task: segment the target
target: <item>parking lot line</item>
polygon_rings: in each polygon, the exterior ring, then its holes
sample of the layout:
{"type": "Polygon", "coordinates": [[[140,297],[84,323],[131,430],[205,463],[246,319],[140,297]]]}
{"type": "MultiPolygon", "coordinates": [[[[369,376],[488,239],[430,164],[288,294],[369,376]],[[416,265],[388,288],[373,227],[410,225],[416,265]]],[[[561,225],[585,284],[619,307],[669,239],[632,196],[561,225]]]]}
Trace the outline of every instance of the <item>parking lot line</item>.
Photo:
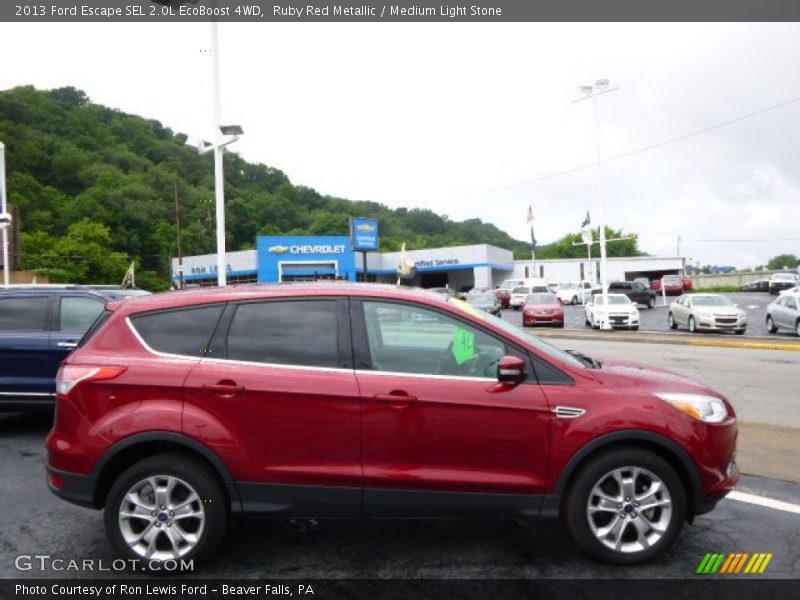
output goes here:
{"type": "Polygon", "coordinates": [[[727,496],[727,498],[741,502],[747,503],[774,509],[795,514],[800,514],[800,505],[744,492],[732,491],[727,496]]]}
{"type": "Polygon", "coordinates": [[[735,348],[756,349],[782,350],[793,351],[800,351],[800,344],[791,344],[769,343],[758,342],[713,340],[687,340],[687,345],[700,346],[709,346],[735,348]]]}

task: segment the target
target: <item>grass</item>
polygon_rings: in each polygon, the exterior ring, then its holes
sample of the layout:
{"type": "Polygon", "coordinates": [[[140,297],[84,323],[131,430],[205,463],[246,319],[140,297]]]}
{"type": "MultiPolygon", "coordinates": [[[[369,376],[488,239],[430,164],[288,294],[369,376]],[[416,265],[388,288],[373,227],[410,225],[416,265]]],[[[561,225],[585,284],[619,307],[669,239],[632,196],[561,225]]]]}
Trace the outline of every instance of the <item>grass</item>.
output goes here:
{"type": "Polygon", "coordinates": [[[694,289],[690,292],[699,293],[736,293],[741,291],[740,286],[731,285],[726,286],[712,286],[694,289]]]}

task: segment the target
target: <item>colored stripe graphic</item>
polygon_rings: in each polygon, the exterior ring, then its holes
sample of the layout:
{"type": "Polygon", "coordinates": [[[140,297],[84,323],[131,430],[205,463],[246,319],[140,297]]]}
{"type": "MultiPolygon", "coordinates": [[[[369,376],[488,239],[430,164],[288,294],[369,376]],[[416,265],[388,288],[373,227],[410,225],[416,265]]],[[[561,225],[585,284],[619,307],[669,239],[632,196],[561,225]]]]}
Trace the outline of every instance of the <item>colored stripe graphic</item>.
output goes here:
{"type": "Polygon", "coordinates": [[[696,571],[697,574],[737,574],[741,573],[743,568],[745,574],[762,574],[766,569],[773,556],[773,553],[734,553],[730,554],[722,553],[707,553],[699,565],[696,571]]]}
{"type": "Polygon", "coordinates": [[[720,573],[731,573],[730,569],[735,563],[739,555],[737,554],[729,554],[723,565],[720,570],[720,573]]]}
{"type": "Polygon", "coordinates": [[[773,553],[767,553],[764,560],[762,563],[758,572],[763,574],[765,570],[767,566],[771,560],[773,556],[773,553]]]}

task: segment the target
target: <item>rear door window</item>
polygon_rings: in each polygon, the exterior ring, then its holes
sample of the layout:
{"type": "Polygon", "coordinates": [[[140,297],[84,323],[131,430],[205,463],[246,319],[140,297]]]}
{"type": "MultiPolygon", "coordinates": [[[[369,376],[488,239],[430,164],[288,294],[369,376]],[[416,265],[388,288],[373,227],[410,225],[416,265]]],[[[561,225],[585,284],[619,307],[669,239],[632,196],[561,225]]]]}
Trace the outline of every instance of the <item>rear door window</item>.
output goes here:
{"type": "Polygon", "coordinates": [[[88,330],[97,319],[99,315],[103,312],[105,304],[102,300],[85,297],[62,297],[60,308],[59,327],[60,331],[69,332],[78,332],[82,333],[88,330]]]}
{"type": "Polygon", "coordinates": [[[45,297],[20,296],[0,298],[0,331],[48,331],[48,309],[49,299],[45,297]]]}
{"type": "Polygon", "coordinates": [[[130,319],[134,328],[148,346],[154,350],[163,353],[199,357],[204,355],[222,313],[224,305],[207,306],[173,309],[135,316],[130,319]]]}
{"type": "Polygon", "coordinates": [[[228,331],[227,348],[227,359],[274,364],[335,368],[340,367],[336,300],[294,300],[290,301],[270,301],[242,304],[238,306],[228,331]]]}

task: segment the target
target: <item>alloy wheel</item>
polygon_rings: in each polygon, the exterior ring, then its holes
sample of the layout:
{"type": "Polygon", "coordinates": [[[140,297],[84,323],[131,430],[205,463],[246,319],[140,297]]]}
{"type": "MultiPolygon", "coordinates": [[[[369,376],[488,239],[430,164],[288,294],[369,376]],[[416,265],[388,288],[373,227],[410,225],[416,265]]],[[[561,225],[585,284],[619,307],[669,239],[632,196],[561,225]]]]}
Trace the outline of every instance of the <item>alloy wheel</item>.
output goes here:
{"type": "Polygon", "coordinates": [[[652,472],[641,467],[625,466],[613,470],[602,476],[590,492],[586,508],[586,515],[591,530],[599,542],[613,551],[628,554],[639,552],[646,550],[658,542],[668,530],[672,516],[672,499],[665,483],[652,472]]]}
{"type": "Polygon", "coordinates": [[[134,484],[123,497],[118,512],[118,523],[123,539],[134,553],[144,558],[154,560],[165,560],[178,558],[186,555],[197,545],[202,536],[205,523],[205,510],[201,498],[189,484],[179,478],[169,475],[154,475],[141,480],[134,484]]]}

